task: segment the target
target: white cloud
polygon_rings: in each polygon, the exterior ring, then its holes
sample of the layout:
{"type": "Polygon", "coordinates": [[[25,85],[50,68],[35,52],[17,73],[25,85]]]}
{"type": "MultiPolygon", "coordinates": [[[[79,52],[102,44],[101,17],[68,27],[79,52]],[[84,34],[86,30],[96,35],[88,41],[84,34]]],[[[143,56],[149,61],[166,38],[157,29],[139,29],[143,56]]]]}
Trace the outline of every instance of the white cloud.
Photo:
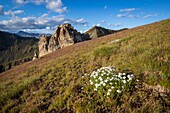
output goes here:
{"type": "Polygon", "coordinates": [[[12,13],[16,14],[20,14],[24,12],[24,10],[17,10],[12,13]]]}
{"type": "Polygon", "coordinates": [[[16,0],[14,1],[18,4],[23,4],[28,3],[24,0],[16,0]]]}
{"type": "Polygon", "coordinates": [[[44,4],[47,9],[54,12],[61,13],[66,12],[67,11],[67,7],[64,7],[64,6],[61,0],[13,0],[18,4],[23,4],[32,3],[38,5],[44,4]]]}
{"type": "Polygon", "coordinates": [[[46,17],[45,18],[39,17],[40,18],[32,17],[23,17],[25,18],[16,17],[9,20],[6,20],[0,21],[0,26],[4,26],[0,28],[3,29],[11,29],[9,30],[17,29],[15,30],[22,29],[41,29],[52,26],[59,24],[61,24],[65,19],[65,17],[61,16],[57,16],[55,17],[50,17],[52,18],[46,17]]]}
{"type": "Polygon", "coordinates": [[[117,18],[129,17],[130,18],[138,18],[138,16],[132,14],[133,11],[137,10],[137,8],[124,8],[126,9],[121,9],[118,11],[122,13],[116,15],[117,18]]]}
{"type": "Polygon", "coordinates": [[[79,18],[81,19],[77,19],[76,22],[83,22],[84,20],[84,18],[79,18]]]}
{"type": "Polygon", "coordinates": [[[80,33],[84,33],[84,31],[82,30],[80,30],[80,33]]]}
{"type": "Polygon", "coordinates": [[[14,11],[10,10],[6,12],[3,13],[6,15],[10,16],[14,16],[20,14],[24,12],[24,10],[18,10],[14,11]]]}
{"type": "Polygon", "coordinates": [[[119,14],[115,17],[120,18],[128,16],[127,15],[127,13],[123,13],[125,14],[119,14]]]}
{"type": "Polygon", "coordinates": [[[117,23],[113,25],[116,27],[122,26],[122,24],[121,23],[117,23]]]}
{"type": "Polygon", "coordinates": [[[66,20],[67,20],[64,15],[59,15],[61,16],[53,16],[52,19],[58,21],[56,22],[60,22],[66,20]]]}
{"type": "Polygon", "coordinates": [[[16,16],[9,20],[6,20],[0,21],[0,29],[3,30],[16,31],[26,29],[24,30],[30,29],[28,30],[32,30],[36,29],[36,31],[43,29],[45,29],[49,31],[49,29],[54,29],[57,25],[62,24],[65,22],[67,22],[74,25],[81,25],[83,26],[88,24],[89,23],[84,20],[82,22],[82,19],[78,19],[78,21],[76,20],[68,19],[63,15],[48,17],[48,15],[44,14],[42,16],[38,17],[33,17],[35,16],[29,17],[20,18],[22,17],[16,17],[16,16]]]}
{"type": "Polygon", "coordinates": [[[149,18],[153,16],[154,15],[145,15],[144,18],[149,18]]]}
{"type": "Polygon", "coordinates": [[[37,5],[43,4],[45,1],[46,0],[28,0],[31,2],[37,5]]]}
{"type": "Polygon", "coordinates": [[[112,26],[112,24],[110,23],[108,23],[108,26],[112,26]]]}
{"type": "Polygon", "coordinates": [[[98,22],[102,23],[105,23],[107,21],[104,20],[102,20],[98,22]]]}
{"type": "Polygon", "coordinates": [[[116,23],[114,24],[108,23],[108,26],[115,27],[119,27],[123,25],[120,23],[116,23]]]}
{"type": "Polygon", "coordinates": [[[48,17],[48,14],[45,13],[40,17],[45,18],[43,17],[48,17]]]}
{"type": "Polygon", "coordinates": [[[81,19],[74,20],[76,21],[72,23],[78,25],[83,25],[84,27],[88,27],[88,22],[84,20],[86,19],[83,18],[79,18],[81,19]]]}
{"type": "Polygon", "coordinates": [[[99,22],[98,24],[95,25],[99,27],[101,26],[99,22]]]}
{"type": "Polygon", "coordinates": [[[0,6],[0,15],[3,15],[4,13],[4,8],[1,4],[0,6]]]}
{"type": "Polygon", "coordinates": [[[119,13],[120,12],[132,12],[138,9],[134,8],[126,8],[124,9],[120,9],[119,13]]]}
{"type": "Polygon", "coordinates": [[[14,3],[21,4],[34,3],[34,4],[39,5],[45,3],[45,0],[13,0],[16,2],[14,3]]]}
{"type": "Polygon", "coordinates": [[[129,18],[138,18],[138,16],[134,15],[130,14],[132,15],[128,15],[129,18]]]}
{"type": "Polygon", "coordinates": [[[47,0],[45,1],[46,3],[46,8],[54,12],[61,13],[66,12],[67,11],[67,7],[63,7],[63,4],[61,0],[47,0]]]}
{"type": "Polygon", "coordinates": [[[127,17],[132,18],[138,18],[138,16],[131,14],[130,15],[128,11],[127,13],[117,14],[116,17],[119,18],[127,17]]]}
{"type": "Polygon", "coordinates": [[[51,33],[52,34],[54,32],[55,28],[51,28],[51,27],[48,29],[44,28],[46,29],[21,29],[21,31],[23,31],[31,33],[36,33],[47,34],[51,33]]]}
{"type": "Polygon", "coordinates": [[[158,15],[156,14],[148,14],[150,15],[145,15],[144,18],[150,18],[158,15]]]}
{"type": "Polygon", "coordinates": [[[86,27],[88,26],[88,22],[83,19],[85,18],[81,18],[76,20],[69,19],[65,19],[64,23],[70,23],[74,25],[80,25],[86,27]]]}
{"type": "Polygon", "coordinates": [[[85,27],[89,27],[88,23],[86,24],[82,25],[85,27]]]}

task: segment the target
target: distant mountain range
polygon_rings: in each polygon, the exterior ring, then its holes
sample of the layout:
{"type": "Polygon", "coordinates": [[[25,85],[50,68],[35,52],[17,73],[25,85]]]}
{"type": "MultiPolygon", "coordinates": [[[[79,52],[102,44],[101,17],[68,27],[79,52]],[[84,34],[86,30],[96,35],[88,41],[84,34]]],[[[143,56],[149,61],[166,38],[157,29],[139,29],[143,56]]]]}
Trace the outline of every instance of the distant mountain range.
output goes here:
{"type": "MultiPolygon", "coordinates": [[[[22,31],[20,31],[16,34],[22,37],[26,37],[35,38],[39,38],[44,34],[34,33],[30,33],[22,31]]],[[[48,35],[52,35],[50,34],[45,34],[48,35]]]]}
{"type": "Polygon", "coordinates": [[[4,71],[8,69],[9,69],[14,66],[30,60],[32,60],[33,56],[34,56],[34,52],[37,48],[38,39],[34,38],[26,37],[22,37],[18,35],[6,32],[0,31],[0,72],[4,71]]]}

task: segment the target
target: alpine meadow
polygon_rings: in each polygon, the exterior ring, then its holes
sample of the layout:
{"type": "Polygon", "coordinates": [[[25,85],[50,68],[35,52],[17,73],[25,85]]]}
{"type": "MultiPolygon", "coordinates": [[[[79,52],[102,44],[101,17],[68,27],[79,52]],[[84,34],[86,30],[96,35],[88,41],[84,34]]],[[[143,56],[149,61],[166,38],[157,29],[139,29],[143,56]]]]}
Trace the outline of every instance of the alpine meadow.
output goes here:
{"type": "Polygon", "coordinates": [[[11,0],[7,1],[0,1],[0,113],[170,113],[170,29],[169,8],[170,2],[167,0],[163,1],[145,0],[127,0],[126,2],[122,0],[118,1],[114,0],[102,1],[93,0],[81,1],[77,0],[73,1],[61,0],[39,0],[35,1],[29,0],[11,0]]]}

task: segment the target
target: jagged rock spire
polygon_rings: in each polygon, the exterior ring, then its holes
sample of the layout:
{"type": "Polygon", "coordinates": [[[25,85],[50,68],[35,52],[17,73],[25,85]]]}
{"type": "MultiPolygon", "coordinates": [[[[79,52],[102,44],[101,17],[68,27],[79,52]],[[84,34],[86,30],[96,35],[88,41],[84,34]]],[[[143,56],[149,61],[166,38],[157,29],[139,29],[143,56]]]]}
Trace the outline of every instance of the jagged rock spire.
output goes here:
{"type": "Polygon", "coordinates": [[[64,23],[66,24],[59,25],[56,29],[51,37],[43,36],[40,38],[39,45],[39,55],[40,57],[47,54],[57,50],[57,49],[62,48],[67,46],[72,45],[75,43],[84,41],[85,40],[89,39],[89,37],[83,34],[82,34],[76,30],[75,30],[73,26],[70,25],[72,24],[64,23]]]}

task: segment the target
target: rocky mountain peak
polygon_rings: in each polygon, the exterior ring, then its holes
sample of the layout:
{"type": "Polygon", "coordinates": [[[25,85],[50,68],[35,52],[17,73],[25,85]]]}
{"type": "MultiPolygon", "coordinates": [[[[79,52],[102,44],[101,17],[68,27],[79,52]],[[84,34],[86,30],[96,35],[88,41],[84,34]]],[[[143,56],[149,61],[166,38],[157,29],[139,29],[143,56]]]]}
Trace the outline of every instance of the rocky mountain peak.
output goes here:
{"type": "Polygon", "coordinates": [[[39,45],[39,55],[40,57],[44,55],[52,52],[58,50],[56,49],[62,48],[67,46],[72,45],[75,43],[85,41],[83,40],[87,40],[90,38],[86,35],[82,34],[75,29],[74,28],[74,27],[70,25],[72,24],[64,23],[66,24],[59,25],[56,29],[51,37],[43,36],[40,38],[39,45]]]}
{"type": "Polygon", "coordinates": [[[72,28],[74,27],[70,25],[72,24],[66,23],[60,25],[57,27],[72,27],[72,28]]]}
{"type": "Polygon", "coordinates": [[[106,29],[102,27],[96,26],[93,27],[89,30],[84,33],[87,34],[91,37],[89,38],[96,38],[110,34],[117,32],[114,30],[106,29]]]}

